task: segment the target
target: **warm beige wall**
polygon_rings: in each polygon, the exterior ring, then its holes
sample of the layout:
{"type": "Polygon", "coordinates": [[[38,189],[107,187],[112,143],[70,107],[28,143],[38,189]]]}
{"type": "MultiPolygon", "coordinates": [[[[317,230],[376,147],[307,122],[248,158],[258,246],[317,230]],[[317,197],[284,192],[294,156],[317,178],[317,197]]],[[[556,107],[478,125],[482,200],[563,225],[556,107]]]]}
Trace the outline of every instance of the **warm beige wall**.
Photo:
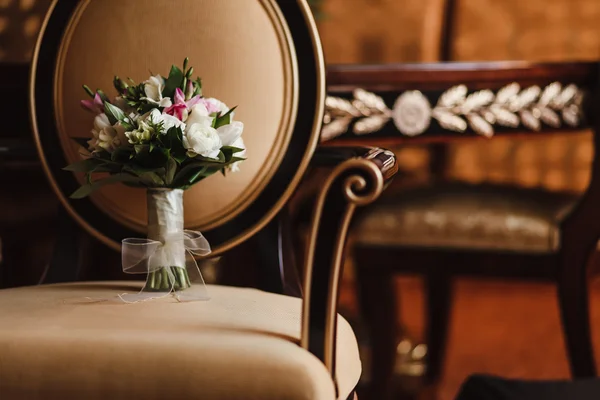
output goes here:
{"type": "MultiPolygon", "coordinates": [[[[452,59],[465,61],[518,59],[529,60],[557,60],[596,59],[600,54],[600,0],[456,0],[457,8],[454,18],[455,29],[452,42],[452,59]]],[[[429,58],[430,49],[435,49],[439,40],[439,24],[444,0],[322,0],[324,16],[319,25],[328,63],[390,62],[419,62],[429,58]]]]}

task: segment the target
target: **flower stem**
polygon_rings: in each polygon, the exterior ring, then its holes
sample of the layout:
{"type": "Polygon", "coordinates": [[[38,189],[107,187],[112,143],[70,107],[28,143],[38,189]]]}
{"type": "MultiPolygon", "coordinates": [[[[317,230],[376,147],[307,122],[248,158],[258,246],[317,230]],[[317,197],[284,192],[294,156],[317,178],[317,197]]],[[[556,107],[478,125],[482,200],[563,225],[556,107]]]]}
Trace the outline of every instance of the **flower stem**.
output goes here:
{"type": "Polygon", "coordinates": [[[144,291],[149,291],[158,292],[162,291],[166,292],[172,290],[184,290],[192,286],[186,269],[174,266],[170,267],[164,267],[150,273],[148,277],[147,282],[144,288],[144,291]],[[170,277],[172,277],[173,281],[172,283],[170,277]]]}

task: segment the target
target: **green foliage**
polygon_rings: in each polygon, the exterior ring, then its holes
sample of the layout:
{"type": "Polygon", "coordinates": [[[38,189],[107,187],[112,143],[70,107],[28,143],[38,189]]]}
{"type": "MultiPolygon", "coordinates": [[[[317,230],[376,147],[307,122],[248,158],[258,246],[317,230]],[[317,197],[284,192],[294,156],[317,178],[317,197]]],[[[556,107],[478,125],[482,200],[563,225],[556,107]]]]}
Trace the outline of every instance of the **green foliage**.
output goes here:
{"type": "Polygon", "coordinates": [[[95,97],[95,93],[86,85],[82,85],[83,88],[86,93],[93,99],[95,97]]]}
{"type": "Polygon", "coordinates": [[[140,180],[138,178],[132,175],[124,173],[118,173],[97,181],[83,185],[73,193],[70,197],[74,199],[78,199],[86,197],[94,191],[105,185],[119,182],[126,183],[136,183],[140,180]]]}
{"type": "Polygon", "coordinates": [[[139,114],[143,114],[149,111],[156,106],[150,103],[146,100],[142,100],[146,96],[143,83],[137,84],[130,79],[130,83],[133,85],[129,85],[123,96],[128,106],[134,108],[139,114]]]}
{"type": "Polygon", "coordinates": [[[113,80],[113,85],[118,93],[122,94],[126,93],[127,90],[129,85],[117,76],[115,76],[113,80]]]}
{"type": "Polygon", "coordinates": [[[108,118],[112,126],[118,122],[123,121],[127,119],[125,115],[122,110],[117,107],[106,101],[104,101],[104,103],[105,113],[108,118]]]}
{"type": "Polygon", "coordinates": [[[200,78],[195,78],[197,79],[193,82],[195,83],[194,87],[194,91],[192,97],[194,97],[198,95],[202,95],[202,83],[200,78]]]}
{"type": "Polygon", "coordinates": [[[173,65],[171,68],[168,78],[166,79],[165,86],[162,93],[163,97],[169,97],[172,99],[174,96],[176,88],[181,88],[184,80],[184,75],[182,71],[177,66],[173,65]]]}
{"type": "Polygon", "coordinates": [[[237,107],[236,105],[235,107],[231,108],[228,112],[221,116],[217,116],[215,119],[214,124],[214,128],[216,129],[220,127],[231,123],[232,113],[237,107]]]}

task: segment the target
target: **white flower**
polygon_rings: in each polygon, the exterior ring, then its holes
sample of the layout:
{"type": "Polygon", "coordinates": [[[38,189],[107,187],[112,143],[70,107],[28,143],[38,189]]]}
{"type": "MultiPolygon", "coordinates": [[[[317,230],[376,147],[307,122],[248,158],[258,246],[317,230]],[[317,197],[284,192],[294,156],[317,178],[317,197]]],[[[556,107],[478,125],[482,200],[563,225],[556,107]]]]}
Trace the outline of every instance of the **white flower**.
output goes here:
{"type": "Polygon", "coordinates": [[[125,144],[125,130],[119,122],[113,126],[110,123],[107,116],[103,113],[96,115],[94,122],[94,127],[91,132],[93,137],[88,141],[89,151],[96,152],[103,150],[110,152],[114,151],[114,149],[124,144],[125,144]]]}
{"type": "Polygon", "coordinates": [[[126,136],[130,144],[141,144],[149,141],[152,137],[154,130],[150,127],[146,121],[140,121],[138,124],[138,129],[131,131],[125,132],[125,136],[126,136]]]}
{"type": "MultiPolygon", "coordinates": [[[[222,115],[228,112],[229,108],[226,104],[219,100],[215,98],[205,98],[203,99],[206,105],[207,110],[211,113],[216,112],[220,112],[221,114],[222,115]]],[[[233,114],[232,117],[233,119],[233,114]]]]}
{"type": "Polygon", "coordinates": [[[186,124],[178,119],[177,117],[167,114],[162,113],[161,116],[165,132],[169,130],[169,129],[173,127],[177,127],[181,128],[182,132],[186,130],[186,124]]]}
{"type": "Polygon", "coordinates": [[[242,134],[244,126],[242,122],[234,121],[229,124],[221,126],[217,129],[217,133],[218,133],[224,146],[232,146],[234,142],[240,138],[242,134]]]}
{"type": "Polygon", "coordinates": [[[195,124],[200,124],[208,126],[211,126],[214,118],[210,116],[208,111],[205,105],[200,102],[192,107],[185,122],[189,126],[195,124]]]}
{"type": "Polygon", "coordinates": [[[188,149],[188,156],[193,157],[199,154],[204,157],[211,158],[217,158],[222,146],[221,140],[216,129],[201,123],[196,123],[189,125],[185,135],[183,137],[183,144],[186,149],[188,149]]]}
{"type": "Polygon", "coordinates": [[[164,86],[164,79],[159,75],[151,76],[148,80],[144,82],[144,89],[146,96],[140,99],[146,100],[152,103],[156,104],[160,107],[167,107],[172,106],[171,99],[167,97],[163,98],[162,93],[164,86]]]}
{"type": "MultiPolygon", "coordinates": [[[[246,158],[246,154],[247,154],[245,145],[243,140],[240,136],[236,141],[231,144],[232,147],[243,149],[243,151],[235,153],[234,157],[246,158]]],[[[237,172],[240,170],[239,165],[242,161],[236,161],[228,166],[229,171],[233,172],[237,172]]]]}
{"type": "Polygon", "coordinates": [[[161,114],[158,109],[153,109],[148,113],[143,116],[143,120],[152,122],[155,124],[163,123],[163,129],[162,133],[166,133],[169,129],[173,127],[177,127],[181,128],[182,132],[186,130],[186,124],[175,117],[171,115],[163,113],[161,114]]]}

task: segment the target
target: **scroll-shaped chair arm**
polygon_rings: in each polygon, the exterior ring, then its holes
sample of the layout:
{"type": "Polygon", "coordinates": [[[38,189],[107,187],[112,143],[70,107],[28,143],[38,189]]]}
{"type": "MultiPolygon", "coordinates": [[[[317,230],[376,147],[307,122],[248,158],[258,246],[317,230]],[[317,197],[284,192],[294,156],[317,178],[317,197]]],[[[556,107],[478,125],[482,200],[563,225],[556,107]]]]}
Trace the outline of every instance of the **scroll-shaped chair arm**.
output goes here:
{"type": "Polygon", "coordinates": [[[311,161],[311,166],[316,167],[329,167],[336,166],[346,161],[353,159],[359,159],[370,160],[379,167],[383,175],[385,182],[388,182],[396,173],[398,169],[394,153],[388,150],[375,147],[352,147],[348,146],[332,147],[318,147],[311,161]]]}
{"type": "Polygon", "coordinates": [[[396,173],[397,167],[394,155],[390,151],[373,148],[327,148],[319,150],[314,159],[316,165],[332,167],[317,197],[316,204],[313,210],[304,269],[304,295],[302,321],[301,345],[322,360],[334,378],[335,364],[337,316],[337,308],[340,280],[342,276],[344,250],[350,221],[357,206],[364,206],[376,200],[383,191],[386,184],[396,173]]]}

